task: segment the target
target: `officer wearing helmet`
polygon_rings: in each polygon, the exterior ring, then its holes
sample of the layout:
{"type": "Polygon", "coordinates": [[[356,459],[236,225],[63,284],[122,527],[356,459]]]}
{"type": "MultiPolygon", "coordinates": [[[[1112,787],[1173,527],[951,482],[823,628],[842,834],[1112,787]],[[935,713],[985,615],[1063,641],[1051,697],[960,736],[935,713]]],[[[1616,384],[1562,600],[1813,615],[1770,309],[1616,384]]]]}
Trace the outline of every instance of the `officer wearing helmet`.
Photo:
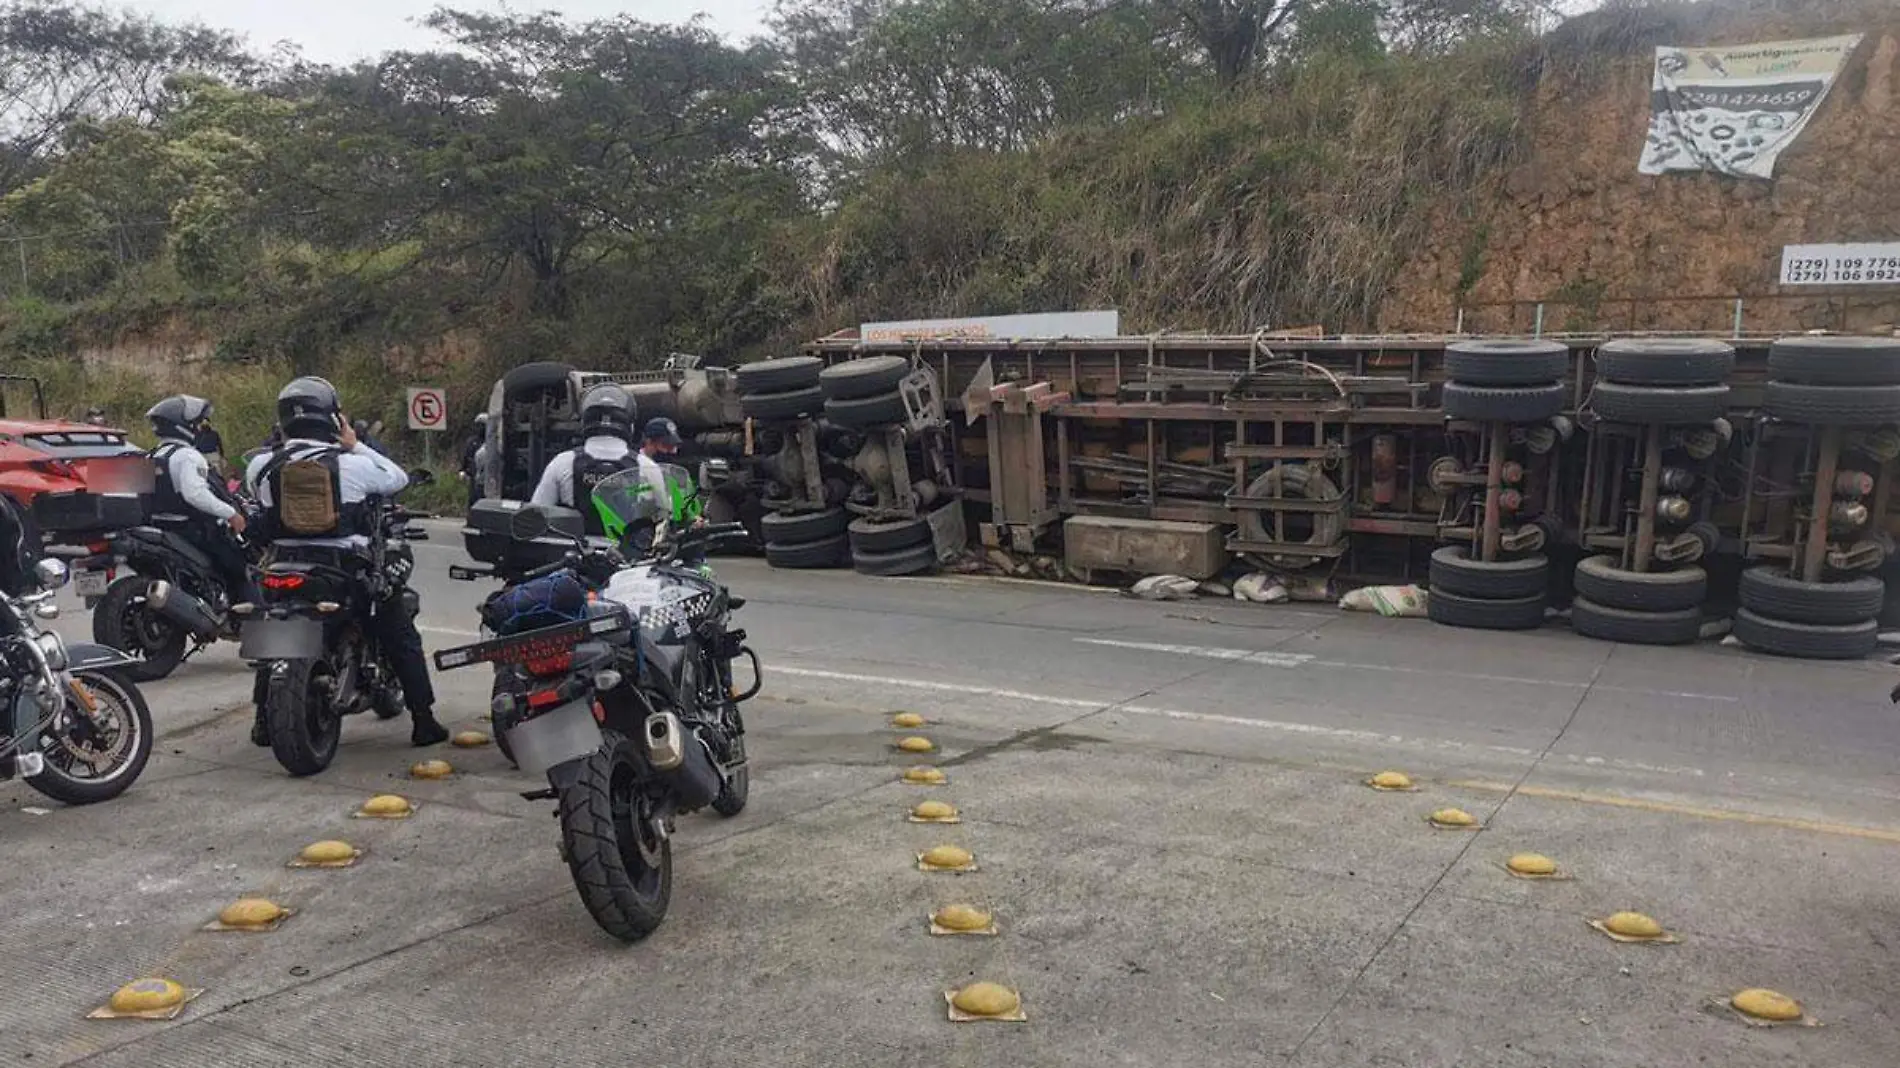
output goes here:
{"type": "Polygon", "coordinates": [[[581,409],[584,439],[581,447],[560,453],[549,462],[531,498],[535,505],[574,508],[582,512],[587,533],[601,536],[605,531],[591,499],[594,488],[611,476],[638,467],[655,500],[666,501],[666,482],[658,464],[634,448],[638,407],[630,394],[621,385],[602,383],[589,388],[582,396],[581,409]]]}
{"type": "Polygon", "coordinates": [[[245,550],[234,538],[246,531],[247,519],[241,507],[219,479],[212,479],[207,456],[195,446],[211,430],[212,402],[192,395],[174,395],[161,400],[145,413],[159,441],[151,456],[156,470],[152,505],[153,513],[182,515],[192,520],[190,540],[209,556],[233,603],[255,601],[256,593],[250,580],[245,550]]]}
{"type": "MultiPolygon", "coordinates": [[[[256,456],[247,467],[245,482],[271,522],[271,543],[280,549],[304,546],[364,550],[370,547],[364,503],[369,496],[391,497],[408,486],[408,474],[391,459],[361,442],[353,425],[342,412],[336,390],[326,379],[310,376],[293,380],[280,392],[277,403],[278,426],[284,439],[273,451],[256,456]],[[317,535],[288,533],[295,524],[286,523],[278,496],[286,464],[315,462],[333,470],[334,511],[340,518],[335,530],[317,535]]],[[[407,575],[393,576],[387,603],[380,605],[368,622],[376,628],[376,637],[395,672],[412,719],[412,743],[420,747],[444,742],[449,734],[432,715],[435,697],[414,619],[401,603],[407,575]]],[[[259,745],[270,745],[260,693],[253,693],[259,707],[252,740],[259,745]]]]}

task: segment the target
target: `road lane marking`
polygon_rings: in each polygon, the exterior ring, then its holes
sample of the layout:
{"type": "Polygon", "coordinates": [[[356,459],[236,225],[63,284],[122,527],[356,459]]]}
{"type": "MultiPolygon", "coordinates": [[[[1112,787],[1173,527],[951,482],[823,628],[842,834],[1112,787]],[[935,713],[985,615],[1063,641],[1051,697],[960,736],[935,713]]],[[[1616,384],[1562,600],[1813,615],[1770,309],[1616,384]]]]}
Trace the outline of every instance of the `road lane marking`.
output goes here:
{"type": "MultiPolygon", "coordinates": [[[[1272,732],[1330,738],[1335,740],[1443,749],[1463,752],[1480,751],[1520,758],[1535,757],[1537,749],[1489,744],[1479,745],[1444,739],[1419,738],[1369,730],[1199,712],[1137,704],[1120,704],[1113,699],[1087,700],[1013,690],[895,677],[779,665],[768,667],[766,672],[832,681],[971,696],[994,697],[1069,709],[1124,713],[1137,716],[1241,727],[1272,732]]],[[[1578,754],[1563,756],[1567,762],[1655,774],[1704,777],[1702,768],[1655,765],[1622,759],[1578,754]]]]}
{"type": "MultiPolygon", "coordinates": [[[[1314,667],[1429,675],[1475,681],[1494,682],[1580,690],[1591,686],[1587,681],[1564,681],[1468,672],[1438,668],[1423,668],[1321,659],[1314,655],[1273,651],[1260,651],[1223,647],[1209,647],[1095,638],[1074,638],[1079,643],[1283,668],[1314,667]]],[[[1740,702],[1738,697],[1691,692],[1654,690],[1598,684],[1595,690],[1731,703],[1740,702]]]]}
{"type": "Polygon", "coordinates": [[[1495,793],[1513,793],[1518,796],[1567,801],[1760,826],[1771,827],[1900,844],[1900,830],[1771,815],[1746,811],[1628,797],[1617,795],[1523,785],[1514,787],[1510,784],[1480,780],[1455,780],[1445,782],[1445,786],[1495,793]]]}
{"type": "Polygon", "coordinates": [[[452,628],[446,628],[422,625],[417,625],[418,632],[465,638],[480,638],[480,633],[452,628]]]}

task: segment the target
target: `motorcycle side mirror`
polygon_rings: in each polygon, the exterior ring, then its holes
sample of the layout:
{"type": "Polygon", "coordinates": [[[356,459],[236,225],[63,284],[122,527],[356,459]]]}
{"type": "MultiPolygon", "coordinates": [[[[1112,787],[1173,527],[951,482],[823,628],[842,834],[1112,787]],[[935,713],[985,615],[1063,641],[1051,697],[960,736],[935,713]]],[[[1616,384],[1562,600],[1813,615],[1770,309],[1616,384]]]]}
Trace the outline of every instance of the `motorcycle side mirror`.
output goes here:
{"type": "Polygon", "coordinates": [[[412,485],[427,485],[436,481],[433,472],[425,468],[416,468],[408,472],[409,480],[412,485]]]}
{"type": "Polygon", "coordinates": [[[550,530],[550,520],[548,515],[542,508],[527,506],[514,513],[509,522],[509,534],[513,540],[530,541],[544,536],[550,530]]]}

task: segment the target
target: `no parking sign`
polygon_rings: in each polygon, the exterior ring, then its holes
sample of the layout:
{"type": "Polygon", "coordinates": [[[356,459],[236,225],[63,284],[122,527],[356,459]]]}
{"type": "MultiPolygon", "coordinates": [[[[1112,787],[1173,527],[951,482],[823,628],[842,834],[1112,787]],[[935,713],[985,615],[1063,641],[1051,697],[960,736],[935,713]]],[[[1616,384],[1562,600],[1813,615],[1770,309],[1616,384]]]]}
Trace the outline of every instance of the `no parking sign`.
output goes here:
{"type": "Polygon", "coordinates": [[[446,391],[439,387],[409,387],[406,392],[407,398],[408,428],[414,431],[444,431],[447,427],[447,414],[446,391]]]}

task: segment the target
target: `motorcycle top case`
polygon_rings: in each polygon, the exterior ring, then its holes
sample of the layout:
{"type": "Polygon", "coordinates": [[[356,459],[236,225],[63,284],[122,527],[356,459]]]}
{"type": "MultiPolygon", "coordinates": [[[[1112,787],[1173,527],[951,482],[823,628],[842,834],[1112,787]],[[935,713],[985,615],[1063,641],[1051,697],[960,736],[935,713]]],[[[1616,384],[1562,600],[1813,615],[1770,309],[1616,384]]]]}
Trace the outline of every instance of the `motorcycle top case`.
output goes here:
{"type": "Polygon", "coordinates": [[[93,493],[85,491],[43,493],[35,497],[32,507],[33,518],[41,529],[48,532],[99,532],[120,530],[145,524],[149,513],[149,497],[131,493],[93,493]]]}
{"type": "Polygon", "coordinates": [[[584,529],[582,514],[577,510],[552,506],[542,507],[549,520],[550,533],[534,540],[517,540],[511,536],[510,528],[517,513],[528,506],[527,502],[486,498],[470,507],[463,533],[466,550],[472,558],[482,563],[502,568],[527,570],[558,561],[573,545],[572,539],[582,536],[584,529]]]}

